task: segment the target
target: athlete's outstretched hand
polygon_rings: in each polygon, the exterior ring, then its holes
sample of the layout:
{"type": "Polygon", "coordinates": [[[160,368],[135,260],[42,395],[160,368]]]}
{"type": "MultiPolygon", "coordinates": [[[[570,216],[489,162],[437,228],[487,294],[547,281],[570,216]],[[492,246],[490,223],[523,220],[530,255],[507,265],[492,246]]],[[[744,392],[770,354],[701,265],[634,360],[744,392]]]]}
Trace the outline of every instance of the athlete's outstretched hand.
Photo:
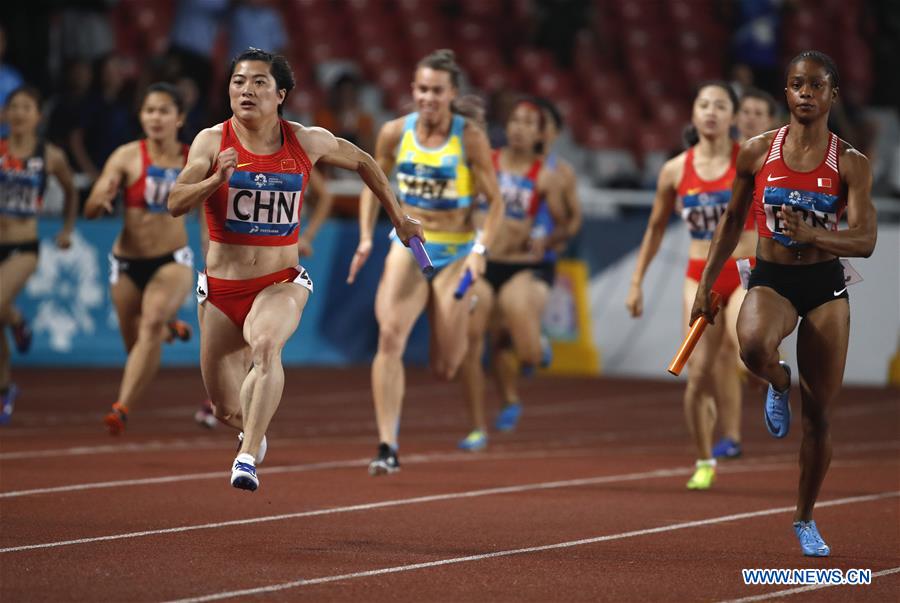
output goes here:
{"type": "Polygon", "coordinates": [[[298,238],[298,256],[302,258],[305,257],[309,257],[313,255],[313,247],[311,242],[308,237],[304,235],[300,235],[298,238]]]}
{"type": "Polygon", "coordinates": [[[479,278],[484,275],[486,264],[486,259],[483,253],[476,251],[471,251],[465,259],[465,269],[469,271],[473,276],[473,280],[479,278]]]}
{"type": "Polygon", "coordinates": [[[57,235],[55,239],[56,244],[58,248],[63,249],[68,249],[71,245],[71,231],[64,228],[57,235]]]}
{"type": "Polygon", "coordinates": [[[228,182],[233,174],[237,165],[238,155],[235,148],[230,147],[219,152],[216,159],[216,174],[221,182],[228,182]]]}
{"type": "Polygon", "coordinates": [[[636,318],[640,317],[643,312],[643,297],[641,284],[633,283],[629,289],[626,300],[626,307],[631,317],[636,318]]]}
{"type": "Polygon", "coordinates": [[[359,243],[356,251],[351,261],[348,276],[346,282],[351,285],[355,280],[357,274],[367,260],[372,250],[372,239],[362,239],[359,243]]]}

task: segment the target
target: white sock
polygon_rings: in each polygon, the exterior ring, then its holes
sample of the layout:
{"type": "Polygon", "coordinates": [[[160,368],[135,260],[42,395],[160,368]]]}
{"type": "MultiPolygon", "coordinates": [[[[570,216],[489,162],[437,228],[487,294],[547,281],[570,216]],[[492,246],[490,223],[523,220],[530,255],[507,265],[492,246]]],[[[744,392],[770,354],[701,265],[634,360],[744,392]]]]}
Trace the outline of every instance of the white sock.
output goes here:
{"type": "Polygon", "coordinates": [[[716,468],[717,464],[717,460],[713,458],[711,459],[698,459],[695,464],[695,468],[700,468],[706,466],[716,468]]]}
{"type": "Polygon", "coordinates": [[[242,453],[237,455],[234,461],[252,465],[255,467],[256,463],[255,458],[251,455],[247,453],[242,453]]]}

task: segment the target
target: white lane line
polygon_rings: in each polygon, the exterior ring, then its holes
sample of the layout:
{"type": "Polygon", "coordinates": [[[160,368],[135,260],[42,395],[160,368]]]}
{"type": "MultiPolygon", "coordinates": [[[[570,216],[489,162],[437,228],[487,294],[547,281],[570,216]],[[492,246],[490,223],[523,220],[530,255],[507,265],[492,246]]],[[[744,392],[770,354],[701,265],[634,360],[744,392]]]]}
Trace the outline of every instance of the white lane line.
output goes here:
{"type": "MultiPolygon", "coordinates": [[[[680,467],[643,472],[518,485],[425,496],[299,512],[220,522],[201,524],[94,537],[10,547],[0,549],[0,553],[6,553],[37,549],[45,549],[78,544],[127,539],[149,536],[261,523],[352,512],[449,500],[562,488],[588,486],[610,483],[618,483],[690,475],[693,469],[680,467]]],[[[796,466],[791,462],[764,464],[730,468],[729,472],[740,473],[762,472],[776,470],[792,469],[796,466]]]]}
{"type": "MultiPolygon", "coordinates": [[[[220,522],[192,525],[103,536],[2,548],[0,553],[8,553],[29,550],[53,548],[70,545],[136,538],[148,536],[271,522],[360,511],[441,501],[562,488],[586,486],[692,474],[692,469],[681,468],[665,469],[644,472],[519,485],[423,496],[307,511],[220,522]]],[[[224,479],[223,474],[219,473],[219,478],[224,479]]]]}
{"type": "MultiPolygon", "coordinates": [[[[579,450],[578,446],[587,446],[595,443],[598,438],[572,438],[564,441],[543,442],[545,450],[525,451],[515,447],[507,447],[497,452],[485,452],[477,454],[466,452],[450,452],[411,454],[404,457],[404,464],[421,464],[446,461],[465,462],[527,458],[553,458],[561,456],[591,456],[599,454],[595,449],[589,451],[579,450]],[[556,445],[569,447],[550,451],[556,445]]],[[[26,496],[95,490],[121,487],[140,486],[200,480],[221,479],[222,471],[175,475],[156,477],[106,481],[0,492],[0,499],[18,498],[26,496]]],[[[263,474],[297,473],[321,470],[366,467],[371,459],[367,457],[348,460],[327,461],[296,465],[264,467],[263,474]]],[[[900,441],[887,441],[840,445],[836,446],[836,452],[843,454],[862,451],[893,449],[900,447],[900,441]]],[[[775,462],[795,458],[794,453],[764,456],[740,461],[741,465],[723,467],[724,472],[735,470],[741,471],[740,467],[747,464],[775,462]]],[[[649,447],[638,447],[633,450],[639,453],[654,451],[649,447]]],[[[600,437],[605,441],[618,438],[600,437]]],[[[841,462],[834,462],[832,466],[841,466],[841,462]]],[[[302,438],[289,441],[302,442],[302,438]]]]}
{"type": "MultiPolygon", "coordinates": [[[[175,449],[210,449],[229,448],[232,444],[216,436],[199,436],[195,438],[181,438],[167,441],[157,440],[139,443],[114,444],[5,452],[0,452],[0,460],[27,460],[65,456],[76,456],[98,454],[114,454],[175,449]]],[[[572,412],[584,413],[601,411],[616,403],[625,402],[632,404],[639,402],[658,401],[661,396],[673,395],[682,396],[681,392],[648,392],[634,396],[615,396],[602,399],[595,397],[578,399],[558,404],[529,404],[528,416],[546,416],[563,415],[572,412]]],[[[291,432],[303,434],[304,438],[278,439],[281,441],[309,443],[311,438],[368,430],[371,425],[371,419],[361,420],[354,419],[337,421],[319,422],[314,426],[306,426],[291,432]]],[[[592,434],[591,439],[611,441],[680,432],[682,427],[673,427],[665,429],[645,430],[638,432],[624,432],[620,430],[592,434]]],[[[404,424],[407,429],[458,425],[457,414],[433,415],[426,417],[410,416],[404,424]]],[[[851,408],[840,408],[836,410],[836,416],[847,416],[863,414],[874,414],[895,403],[873,403],[851,408]]],[[[312,416],[307,413],[286,411],[279,413],[279,418],[309,420],[312,416]]]]}
{"type": "Polygon", "coordinates": [[[158,451],[171,449],[186,450],[225,448],[234,448],[233,440],[228,442],[222,439],[204,438],[195,438],[197,439],[155,440],[147,442],[90,446],[77,446],[65,448],[38,450],[28,450],[0,453],[0,460],[25,460],[66,456],[64,457],[98,454],[116,454],[132,452],[158,451]]]}
{"type": "MultiPolygon", "coordinates": [[[[306,579],[240,590],[214,593],[197,597],[181,599],[169,603],[194,603],[282,591],[299,587],[388,574],[412,571],[447,565],[567,548],[649,535],[779,514],[793,512],[795,507],[780,507],[678,523],[657,527],[545,545],[499,551],[407,565],[390,567],[358,572],[306,579]]],[[[900,496],[900,490],[871,495],[851,497],[817,503],[817,508],[853,504],[881,500],[900,496]]]]}
{"type": "MultiPolygon", "coordinates": [[[[202,473],[185,474],[152,478],[143,478],[79,484],[14,491],[0,493],[0,499],[46,494],[134,486],[139,486],[200,480],[221,479],[228,474],[224,471],[202,473]]],[[[516,451],[474,454],[466,452],[411,454],[404,457],[404,464],[418,464],[448,462],[463,462],[531,458],[546,458],[584,456],[596,456],[596,450],[562,449],[564,450],[516,451]]],[[[296,465],[264,467],[262,475],[288,473],[296,473],[332,469],[367,467],[372,457],[366,457],[357,459],[320,462],[296,465]]]]}
{"type": "MultiPolygon", "coordinates": [[[[818,584],[816,585],[809,585],[778,591],[736,599],[719,602],[722,603],[747,603],[785,597],[801,593],[837,586],[846,586],[850,588],[859,588],[860,594],[870,585],[850,585],[828,584],[818,584]]],[[[900,573],[900,566],[872,573],[874,584],[874,578],[900,573]]]]}

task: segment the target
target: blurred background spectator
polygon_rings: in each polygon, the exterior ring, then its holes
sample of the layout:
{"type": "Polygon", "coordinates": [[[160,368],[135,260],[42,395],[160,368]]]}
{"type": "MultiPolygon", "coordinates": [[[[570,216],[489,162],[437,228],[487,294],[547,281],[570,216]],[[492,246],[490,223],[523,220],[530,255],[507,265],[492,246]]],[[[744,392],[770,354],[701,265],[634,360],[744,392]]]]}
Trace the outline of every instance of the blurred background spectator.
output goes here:
{"type": "Polygon", "coordinates": [[[1,3],[0,20],[7,37],[0,30],[0,97],[23,78],[40,87],[47,97],[45,134],[66,149],[87,184],[114,147],[136,135],[134,99],[152,80],[175,82],[189,102],[183,137],[188,142],[201,129],[229,116],[224,82],[231,56],[250,45],[285,53],[298,81],[284,108],[286,116],[325,127],[371,151],[380,123],[410,108],[410,75],[417,59],[438,47],[453,47],[466,72],[465,89],[488,99],[488,129],[492,144],[502,146],[505,115],[511,99],[522,93],[547,97],[559,106],[568,126],[558,143],[558,151],[572,162],[584,188],[653,188],[661,162],[681,148],[680,133],[689,116],[691,92],[698,81],[714,78],[728,78],[738,91],[754,85],[768,91],[783,105],[783,66],[799,51],[814,47],[832,55],[842,73],[841,99],[832,114],[833,129],[872,158],[877,193],[888,194],[900,189],[897,108],[900,101],[898,78],[874,76],[900,72],[900,8],[895,0],[634,0],[630,2],[587,0],[79,0],[65,2],[1,3]]]}

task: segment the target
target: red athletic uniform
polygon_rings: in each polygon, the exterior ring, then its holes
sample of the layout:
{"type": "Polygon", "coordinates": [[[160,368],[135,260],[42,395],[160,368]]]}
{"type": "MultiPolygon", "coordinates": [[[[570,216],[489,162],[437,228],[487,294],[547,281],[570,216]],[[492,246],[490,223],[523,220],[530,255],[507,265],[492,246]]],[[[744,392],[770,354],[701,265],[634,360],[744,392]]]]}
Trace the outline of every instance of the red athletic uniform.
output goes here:
{"type": "MultiPolygon", "coordinates": [[[[205,204],[210,239],[221,243],[254,246],[274,246],[297,245],[303,194],[308,182],[312,165],[296,137],[289,122],[280,119],[283,142],[282,146],[276,153],[268,155],[256,155],[243,148],[229,120],[223,123],[220,151],[232,147],[238,152],[237,166],[231,178],[212,194],[205,204]]],[[[241,328],[258,293],[269,286],[279,283],[294,282],[312,291],[313,286],[306,270],[299,265],[248,280],[231,280],[202,275],[197,290],[198,298],[207,299],[241,328]]]]}
{"type": "MultiPolygon", "coordinates": [[[[694,147],[687,150],[682,177],[676,190],[681,208],[681,215],[687,224],[692,238],[700,240],[711,240],[716,228],[730,201],[733,181],[736,174],[736,160],[740,145],[733,143],[731,161],[725,173],[716,180],[703,180],[694,169],[694,147]]],[[[712,288],[727,301],[730,296],[741,284],[735,258],[729,258],[712,288]]],[[[686,276],[692,280],[699,281],[705,267],[706,259],[689,259],[686,276]]],[[[748,217],[743,229],[752,230],[754,225],[752,217],[748,217]]]]}
{"type": "MultiPolygon", "coordinates": [[[[135,182],[126,188],[124,196],[125,207],[144,209],[151,212],[158,213],[167,212],[167,201],[169,193],[182,168],[164,168],[152,164],[147,148],[146,138],[139,142],[142,161],[142,174],[135,182]]],[[[189,149],[188,145],[183,145],[183,155],[186,162],[189,149]]]]}
{"type": "Polygon", "coordinates": [[[786,205],[802,212],[804,222],[811,226],[834,231],[846,206],[846,188],[841,185],[838,160],[839,138],[831,132],[827,151],[821,163],[810,172],[797,172],[787,167],[782,156],[782,146],[789,132],[789,126],[782,126],[774,137],[764,165],[756,175],[755,181],[753,205],[759,236],[773,239],[785,246],[792,247],[803,246],[783,234],[781,230],[781,206],[786,205]]]}

